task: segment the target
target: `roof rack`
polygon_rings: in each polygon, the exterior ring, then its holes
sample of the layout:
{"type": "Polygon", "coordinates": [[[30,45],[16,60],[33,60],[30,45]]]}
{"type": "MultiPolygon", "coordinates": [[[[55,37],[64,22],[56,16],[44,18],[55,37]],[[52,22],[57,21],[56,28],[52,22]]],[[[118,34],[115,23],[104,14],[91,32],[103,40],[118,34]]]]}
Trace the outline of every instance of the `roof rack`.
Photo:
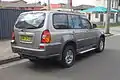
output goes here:
{"type": "Polygon", "coordinates": [[[76,11],[70,10],[57,10],[56,11],[64,12],[68,12],[77,13],[81,13],[76,11]]]}
{"type": "Polygon", "coordinates": [[[75,11],[66,11],[58,10],[56,11],[65,12],[69,12],[76,13],[80,14],[82,18],[87,18],[87,16],[82,13],[75,11]]]}

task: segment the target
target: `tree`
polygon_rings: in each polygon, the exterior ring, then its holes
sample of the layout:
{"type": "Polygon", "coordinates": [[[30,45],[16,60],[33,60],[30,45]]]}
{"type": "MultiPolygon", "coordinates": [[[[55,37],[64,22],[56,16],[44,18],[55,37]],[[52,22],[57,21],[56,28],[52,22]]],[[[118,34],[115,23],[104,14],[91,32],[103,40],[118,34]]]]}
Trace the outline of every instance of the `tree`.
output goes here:
{"type": "Polygon", "coordinates": [[[47,3],[43,3],[43,6],[47,6],[47,3]]]}
{"type": "Polygon", "coordinates": [[[40,1],[37,3],[41,5],[41,1],[40,1]]]}

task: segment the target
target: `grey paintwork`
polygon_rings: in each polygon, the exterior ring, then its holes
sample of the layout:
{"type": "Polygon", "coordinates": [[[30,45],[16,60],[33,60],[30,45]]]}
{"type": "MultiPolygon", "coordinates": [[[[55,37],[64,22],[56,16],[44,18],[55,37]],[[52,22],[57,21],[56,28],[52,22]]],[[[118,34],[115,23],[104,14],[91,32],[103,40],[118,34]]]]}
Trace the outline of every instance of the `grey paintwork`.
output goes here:
{"type": "MultiPolygon", "coordinates": [[[[38,29],[25,29],[24,31],[20,31],[22,30],[17,28],[15,27],[14,26],[15,38],[15,43],[12,42],[12,46],[13,52],[18,53],[21,55],[24,54],[34,56],[40,58],[47,58],[52,56],[61,55],[62,52],[65,45],[70,42],[72,41],[73,42],[76,44],[76,49],[78,52],[84,50],[94,47],[98,44],[99,39],[102,34],[101,32],[96,29],[55,29],[53,25],[53,18],[52,20],[53,16],[51,16],[55,13],[61,13],[70,14],[74,14],[81,15],[77,13],[76,13],[55,11],[45,11],[46,15],[45,22],[43,27],[38,29]],[[46,44],[40,43],[41,37],[42,32],[46,29],[50,31],[51,37],[51,42],[48,44],[46,44]],[[21,42],[19,38],[20,35],[26,35],[33,36],[32,43],[26,42],[21,42]],[[44,45],[46,47],[43,49],[38,49],[40,45],[44,45]]],[[[35,10],[34,12],[36,12],[35,10]]],[[[37,12],[39,12],[38,10],[37,12]]]]}

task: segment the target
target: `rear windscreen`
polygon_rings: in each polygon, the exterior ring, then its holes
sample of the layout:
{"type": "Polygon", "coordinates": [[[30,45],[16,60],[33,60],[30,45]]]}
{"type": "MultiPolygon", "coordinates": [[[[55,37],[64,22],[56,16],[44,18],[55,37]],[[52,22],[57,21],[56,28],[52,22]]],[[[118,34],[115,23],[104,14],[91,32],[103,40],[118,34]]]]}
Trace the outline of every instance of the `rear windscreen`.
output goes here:
{"type": "Polygon", "coordinates": [[[15,25],[16,28],[21,28],[22,29],[23,28],[28,29],[32,29],[39,28],[43,27],[45,19],[45,13],[35,12],[37,13],[22,13],[18,18],[15,25]]]}

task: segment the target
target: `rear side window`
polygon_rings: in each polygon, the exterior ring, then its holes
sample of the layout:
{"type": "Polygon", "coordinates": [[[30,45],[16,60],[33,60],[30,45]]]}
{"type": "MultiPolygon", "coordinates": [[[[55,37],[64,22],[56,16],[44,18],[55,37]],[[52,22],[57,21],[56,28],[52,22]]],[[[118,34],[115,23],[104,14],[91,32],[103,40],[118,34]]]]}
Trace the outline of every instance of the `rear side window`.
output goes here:
{"type": "Polygon", "coordinates": [[[77,29],[81,29],[82,27],[82,23],[80,19],[80,16],[76,15],[70,15],[68,16],[69,22],[69,26],[72,28],[77,29]]]}
{"type": "Polygon", "coordinates": [[[45,13],[35,12],[37,13],[31,13],[27,12],[29,13],[24,13],[19,16],[15,25],[16,28],[21,28],[30,29],[39,28],[43,27],[45,19],[45,13]]]}
{"type": "Polygon", "coordinates": [[[74,28],[74,25],[72,15],[68,15],[68,19],[69,27],[74,28]]]}
{"type": "Polygon", "coordinates": [[[53,24],[55,29],[68,29],[69,28],[68,25],[68,18],[66,14],[54,14],[53,17],[53,24]]]}
{"type": "MultiPolygon", "coordinates": [[[[76,29],[81,29],[82,27],[82,23],[80,19],[80,16],[76,15],[71,15],[72,19],[72,24],[75,30],[76,29]]],[[[71,24],[70,22],[69,24],[71,24]]]]}

